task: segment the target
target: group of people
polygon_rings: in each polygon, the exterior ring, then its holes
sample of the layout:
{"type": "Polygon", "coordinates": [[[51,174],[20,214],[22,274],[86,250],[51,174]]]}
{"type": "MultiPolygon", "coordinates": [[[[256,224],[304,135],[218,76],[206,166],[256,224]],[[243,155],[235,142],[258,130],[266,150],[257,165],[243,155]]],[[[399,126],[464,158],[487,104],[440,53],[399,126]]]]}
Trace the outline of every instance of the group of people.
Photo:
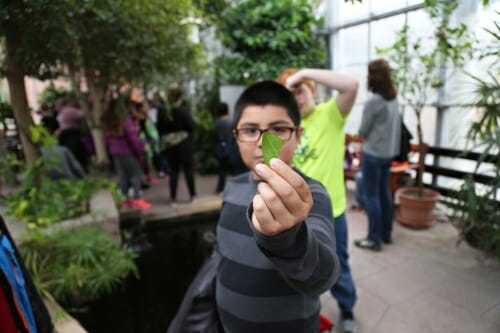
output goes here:
{"type": "Polygon", "coordinates": [[[120,191],[128,198],[122,203],[126,206],[144,210],[150,209],[153,205],[141,197],[143,184],[153,183],[152,169],[154,168],[158,176],[169,175],[169,186],[171,203],[175,204],[177,200],[177,191],[179,174],[182,170],[185,176],[191,200],[196,199],[196,192],[194,174],[194,132],[196,125],[190,113],[185,104],[183,92],[180,88],[171,88],[168,93],[169,107],[164,103],[159,94],[155,94],[152,101],[145,100],[141,103],[134,102],[129,99],[118,97],[111,99],[104,113],[102,120],[106,146],[117,174],[120,191]]]}
{"type": "MultiPolygon", "coordinates": [[[[172,203],[176,203],[179,172],[184,172],[191,200],[196,198],[194,171],[194,134],[195,123],[185,103],[182,88],[171,88],[168,92],[168,106],[157,91],[153,94],[152,99],[135,100],[130,92],[121,93],[109,99],[101,119],[106,149],[110,162],[110,169],[116,173],[120,190],[126,198],[122,203],[125,207],[131,207],[142,210],[150,209],[153,205],[142,198],[143,191],[158,182],[157,178],[170,177],[169,190],[172,203]]],[[[74,95],[70,94],[56,101],[53,109],[43,104],[40,111],[42,125],[57,138],[57,144],[42,150],[48,175],[53,180],[84,178],[88,173],[90,157],[93,153],[93,141],[86,127],[84,112],[80,109],[74,95]]]]}
{"type": "MultiPolygon", "coordinates": [[[[356,98],[359,84],[356,78],[329,70],[288,68],[274,81],[262,81],[248,87],[241,95],[235,105],[232,129],[241,157],[249,172],[234,177],[226,184],[223,194],[223,203],[217,230],[218,243],[211,259],[217,262],[214,276],[215,294],[214,299],[220,332],[320,332],[320,295],[328,289],[338,303],[340,311],[340,325],[344,333],[356,332],[358,324],[352,311],[358,298],[349,262],[348,243],[348,226],[345,215],[346,199],[343,170],[345,133],[344,126],[356,98]],[[268,131],[285,142],[277,158],[271,159],[269,166],[264,164],[262,141],[263,133],[268,131]],[[316,105],[316,84],[322,84],[338,92],[336,96],[316,105]]],[[[373,94],[365,103],[359,134],[364,138],[362,166],[364,194],[362,199],[370,222],[366,238],[354,241],[355,245],[363,249],[380,251],[382,242],[390,245],[392,228],[392,201],[389,189],[389,171],[392,157],[398,154],[401,120],[398,110],[397,93],[388,62],[379,58],[368,64],[368,88],[373,94]]],[[[176,326],[183,320],[176,317],[176,326]]],[[[181,315],[189,317],[189,312],[181,315]]],[[[189,318],[184,322],[189,326],[189,318]]]]}

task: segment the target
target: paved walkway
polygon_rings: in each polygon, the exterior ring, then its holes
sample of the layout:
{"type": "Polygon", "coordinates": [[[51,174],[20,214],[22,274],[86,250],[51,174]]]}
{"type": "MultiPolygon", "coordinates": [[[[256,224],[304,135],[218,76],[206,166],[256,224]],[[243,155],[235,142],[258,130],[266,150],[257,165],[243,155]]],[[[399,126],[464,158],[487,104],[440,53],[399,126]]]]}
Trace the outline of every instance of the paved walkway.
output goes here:
{"type": "MultiPolygon", "coordinates": [[[[480,252],[471,248],[462,242],[457,246],[458,234],[449,222],[439,222],[429,229],[416,231],[394,224],[393,244],[384,247],[382,252],[375,253],[359,249],[351,245],[353,240],[364,237],[367,229],[367,219],[364,212],[348,210],[349,240],[352,270],[357,287],[358,297],[355,314],[359,321],[359,333],[441,333],[445,332],[456,333],[500,333],[500,262],[491,258],[487,258],[480,252]]],[[[180,180],[178,199],[187,201],[173,207],[169,204],[167,182],[163,180],[145,192],[145,198],[154,204],[153,209],[146,214],[146,220],[189,212],[220,207],[220,197],[214,194],[216,176],[197,176],[196,181],[199,198],[193,203],[187,203],[188,197],[184,179],[180,180]]],[[[328,292],[322,295],[323,311],[331,320],[338,321],[338,310],[336,304],[328,292]]],[[[352,202],[352,191],[349,191],[349,202],[352,202]]]]}

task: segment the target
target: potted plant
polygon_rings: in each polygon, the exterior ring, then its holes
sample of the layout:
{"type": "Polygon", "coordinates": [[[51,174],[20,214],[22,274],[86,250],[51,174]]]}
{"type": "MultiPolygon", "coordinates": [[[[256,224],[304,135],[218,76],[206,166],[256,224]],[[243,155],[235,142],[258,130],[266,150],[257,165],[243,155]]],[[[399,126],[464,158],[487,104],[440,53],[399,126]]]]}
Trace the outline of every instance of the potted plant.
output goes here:
{"type": "MultiPolygon", "coordinates": [[[[500,64],[497,60],[500,55],[500,23],[495,22],[495,29],[484,29],[492,37],[481,50],[480,60],[488,58],[493,60],[486,74],[480,77],[469,74],[474,80],[474,96],[473,106],[481,111],[481,117],[471,125],[467,137],[474,146],[481,148],[482,154],[476,163],[475,173],[481,169],[486,170],[491,174],[492,180],[483,186],[477,186],[472,175],[466,178],[459,190],[457,203],[453,207],[453,222],[460,232],[461,238],[466,240],[471,246],[479,248],[488,253],[494,254],[500,260],[500,211],[498,207],[500,184],[500,159],[497,154],[500,149],[500,133],[498,107],[500,103],[500,82],[499,78],[500,64]]],[[[500,17],[500,12],[497,12],[497,17],[500,17]]]]}
{"type": "Polygon", "coordinates": [[[387,56],[392,66],[395,81],[398,86],[400,95],[405,104],[411,108],[416,116],[417,137],[419,149],[419,166],[416,177],[416,186],[401,188],[398,192],[400,208],[396,218],[401,224],[414,228],[427,228],[434,222],[433,209],[439,198],[439,193],[423,186],[424,161],[426,145],[423,140],[421,116],[425,107],[431,104],[430,99],[434,91],[443,88],[447,80],[455,70],[461,68],[466,62],[472,58],[472,39],[465,24],[452,25],[449,18],[459,4],[453,0],[425,0],[424,9],[427,13],[436,27],[431,45],[424,44],[421,37],[412,38],[408,25],[404,25],[397,35],[395,43],[386,49],[378,49],[379,53],[387,56]]]}

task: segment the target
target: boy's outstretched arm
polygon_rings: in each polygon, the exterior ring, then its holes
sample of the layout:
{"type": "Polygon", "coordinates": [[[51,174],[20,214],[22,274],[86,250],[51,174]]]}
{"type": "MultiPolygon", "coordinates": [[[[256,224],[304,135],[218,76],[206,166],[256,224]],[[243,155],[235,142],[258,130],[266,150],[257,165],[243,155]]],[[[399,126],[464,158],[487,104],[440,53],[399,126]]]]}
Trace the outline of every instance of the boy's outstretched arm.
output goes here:
{"type": "Polygon", "coordinates": [[[308,79],[325,85],[332,89],[337,90],[338,94],[336,98],[337,106],[342,114],[346,114],[350,112],[354,104],[358,90],[359,83],[357,79],[349,75],[341,74],[333,70],[304,68],[291,75],[287,80],[286,85],[289,89],[298,83],[306,79],[308,79]]]}
{"type": "Polygon", "coordinates": [[[293,288],[301,292],[318,295],[327,290],[335,283],[340,271],[340,266],[336,251],[331,203],[328,194],[322,185],[316,182],[311,185],[288,165],[278,159],[271,159],[271,169],[260,163],[255,170],[264,181],[259,184],[259,193],[254,198],[252,205],[249,210],[249,218],[256,241],[263,254],[274,264],[276,268],[293,288]]]}

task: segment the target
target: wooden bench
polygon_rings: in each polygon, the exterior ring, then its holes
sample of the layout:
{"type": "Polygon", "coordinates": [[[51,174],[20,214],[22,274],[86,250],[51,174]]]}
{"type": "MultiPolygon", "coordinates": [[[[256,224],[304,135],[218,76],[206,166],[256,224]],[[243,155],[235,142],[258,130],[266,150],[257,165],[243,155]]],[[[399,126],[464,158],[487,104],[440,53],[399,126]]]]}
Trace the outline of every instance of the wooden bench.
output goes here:
{"type": "MultiPolygon", "coordinates": [[[[411,170],[416,170],[418,173],[419,167],[418,159],[419,151],[418,144],[411,144],[411,150],[410,150],[408,162],[397,164],[397,162],[393,162],[390,171],[391,171],[390,188],[393,195],[399,186],[402,180],[411,176],[409,172],[411,170]]],[[[361,171],[362,150],[363,140],[359,135],[346,134],[345,140],[346,154],[349,152],[352,159],[350,165],[351,166],[344,170],[344,176],[345,180],[354,180],[357,172],[361,171]]],[[[425,144],[424,154],[428,152],[429,146],[425,144]]],[[[425,162],[425,155],[424,160],[425,162]]]]}

